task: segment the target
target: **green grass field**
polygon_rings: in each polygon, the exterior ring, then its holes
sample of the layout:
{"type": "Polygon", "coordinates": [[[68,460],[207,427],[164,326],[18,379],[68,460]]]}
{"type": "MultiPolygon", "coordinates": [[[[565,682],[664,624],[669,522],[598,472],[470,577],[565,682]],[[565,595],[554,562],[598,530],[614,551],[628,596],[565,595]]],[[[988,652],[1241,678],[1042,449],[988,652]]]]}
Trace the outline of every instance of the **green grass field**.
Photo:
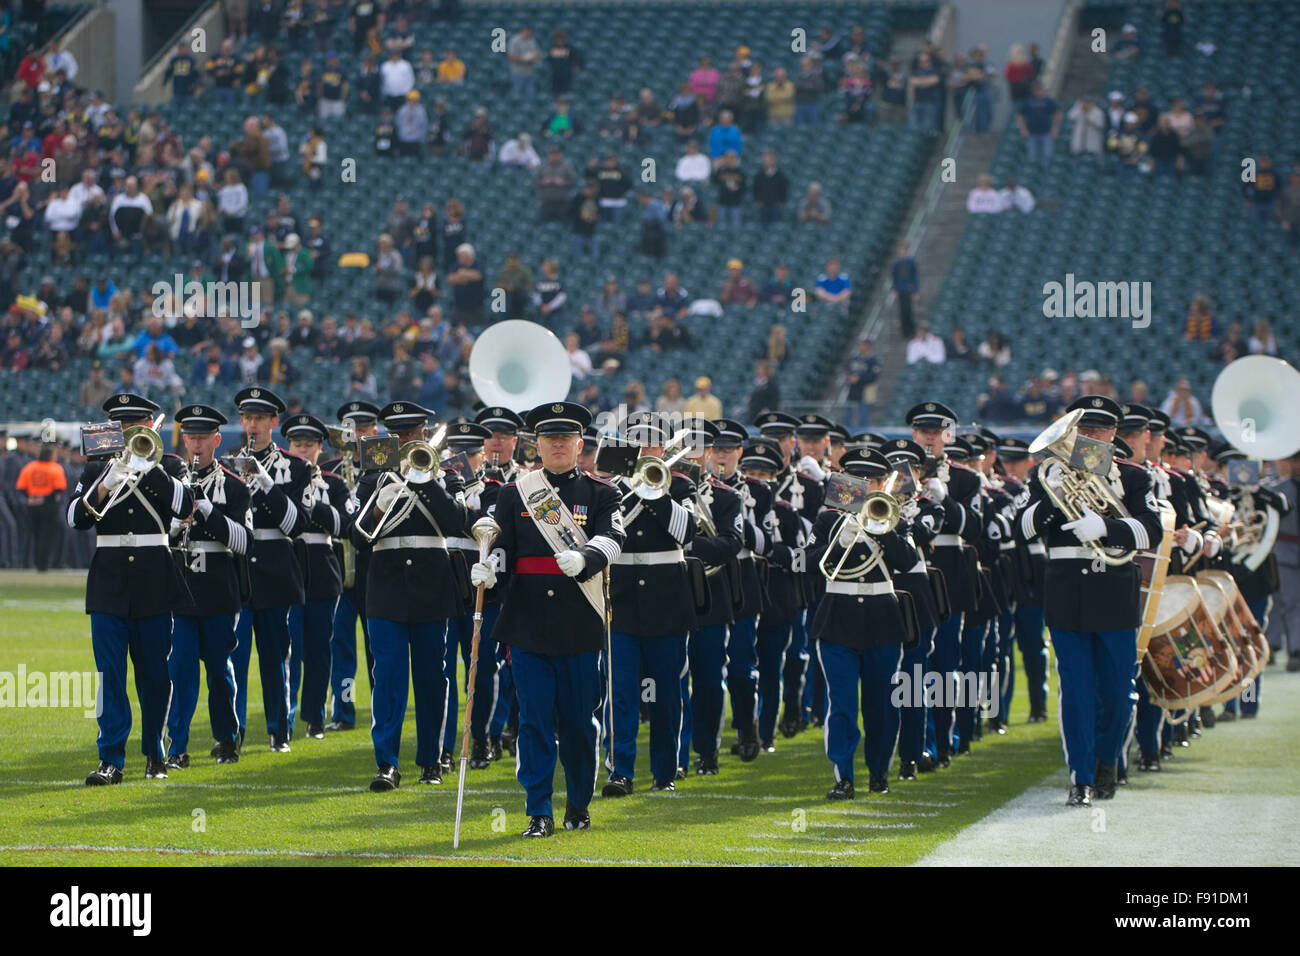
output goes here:
{"type": "MultiPolygon", "coordinates": [[[[96,765],[95,722],[78,709],[0,709],[0,863],[28,865],[358,864],[523,863],[873,865],[911,863],[1062,766],[1055,716],[1045,724],[1028,725],[1023,679],[1019,681],[1008,735],[986,739],[950,768],[907,783],[891,782],[892,792],[832,806],[823,797],[833,780],[820,733],[811,729],[747,766],[724,752],[720,775],[680,782],[676,794],[648,794],[646,730],[640,739],[637,791],[625,800],[594,800],[592,830],[525,842],[523,796],[508,757],[488,770],[469,772],[460,849],[451,849],[457,780],[454,771],[439,788],[415,785],[413,707],[408,709],[403,746],[403,786],[396,792],[372,795],[366,787],[374,771],[365,680],[360,681],[359,729],[318,740],[295,739],[291,754],[273,754],[266,749],[256,662],[251,669],[248,745],[239,764],[219,767],[206,755],[210,744],[203,690],[193,726],[191,767],[163,781],[145,781],[138,737],[138,707],[127,751],[126,781],[115,788],[85,788],[83,778],[96,765]]],[[[94,670],[81,584],[73,577],[4,574],[0,579],[0,672],[94,670]]],[[[562,770],[557,770],[556,821],[564,809],[562,770]]]]}

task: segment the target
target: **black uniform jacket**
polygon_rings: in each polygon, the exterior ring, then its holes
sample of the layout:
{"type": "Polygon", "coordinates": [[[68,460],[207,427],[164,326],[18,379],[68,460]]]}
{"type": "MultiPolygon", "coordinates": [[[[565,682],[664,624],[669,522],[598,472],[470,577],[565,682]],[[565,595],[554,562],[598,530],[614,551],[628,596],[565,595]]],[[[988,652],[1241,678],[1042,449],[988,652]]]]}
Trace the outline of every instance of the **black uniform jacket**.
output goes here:
{"type": "Polygon", "coordinates": [[[589,537],[581,552],[587,564],[575,579],[562,574],[554,560],[556,552],[537,528],[516,484],[504,484],[489,512],[502,530],[493,550],[504,564],[496,570],[508,572],[501,610],[492,637],[499,642],[540,655],[556,656],[599,651],[604,647],[607,622],[592,608],[578,583],[602,575],[610,559],[620,552],[625,539],[617,489],[603,480],[575,469],[561,474],[545,473],[560,499],[589,537]]]}
{"type": "Polygon", "coordinates": [[[696,618],[695,627],[725,625],[733,620],[732,595],[733,583],[731,576],[739,573],[739,565],[732,560],[739,554],[744,542],[741,496],[712,475],[704,478],[697,495],[698,507],[707,508],[717,534],[710,537],[698,532],[686,549],[689,555],[702,559],[707,569],[722,568],[707,577],[710,594],[710,605],[708,613],[696,618]]]}
{"type": "Polygon", "coordinates": [[[971,548],[981,540],[983,527],[979,477],[973,470],[953,461],[949,466],[949,478],[946,497],[939,503],[943,510],[943,524],[934,528],[933,551],[929,560],[943,572],[953,614],[976,611],[980,586],[971,548]]]}
{"type": "Polygon", "coordinates": [[[303,493],[311,479],[311,468],[305,460],[272,444],[254,454],[275,482],[265,494],[249,482],[250,498],[254,532],[248,559],[251,584],[250,608],[260,610],[302,604],[305,599],[304,573],[292,539],[307,529],[309,517],[300,506],[303,493]]]}
{"type": "Polygon", "coordinates": [[[742,521],[742,547],[738,555],[742,600],[739,608],[734,612],[733,620],[741,620],[757,617],[763,606],[763,586],[760,579],[759,564],[755,557],[766,554],[770,545],[763,523],[763,517],[771,507],[771,491],[764,482],[735,472],[723,482],[736,493],[740,501],[742,521]]]}
{"type": "MultiPolygon", "coordinates": [[[[1060,528],[1068,520],[1053,504],[1043,488],[1037,468],[1030,476],[1030,502],[1018,512],[1014,527],[1016,537],[1028,541],[1043,537],[1049,550],[1044,599],[1045,619],[1049,627],[1082,632],[1102,632],[1136,628],[1140,622],[1141,609],[1139,570],[1133,562],[1113,567],[1082,555],[1081,544],[1073,532],[1060,528]]],[[[1158,546],[1162,532],[1151,475],[1141,466],[1119,460],[1115,464],[1119,486],[1117,494],[1130,517],[1105,519],[1106,531],[1100,542],[1105,547],[1145,550],[1158,546]]]]}
{"type": "Polygon", "coordinates": [[[759,622],[759,628],[783,628],[792,626],[803,607],[799,577],[807,568],[802,549],[807,541],[808,527],[789,501],[777,499],[763,516],[764,530],[770,542],[766,556],[767,575],[765,585],[764,602],[759,622]]]}
{"type": "MultiPolygon", "coordinates": [[[[146,547],[96,547],[87,576],[86,613],[102,613],[132,620],[169,613],[186,598],[183,578],[166,542],[172,518],[184,519],[191,514],[193,505],[191,493],[160,464],[148,470],[130,493],[124,494],[97,522],[83,504],[83,496],[109,464],[101,460],[86,464],[68,507],[68,523],[77,530],[93,530],[102,535],[162,535],[162,543],[146,547]]],[[[95,508],[103,508],[106,497],[95,508]]]]}
{"type": "MultiPolygon", "coordinates": [[[[454,540],[454,547],[464,559],[454,563],[457,573],[465,576],[462,593],[471,594],[473,590],[468,580],[468,572],[473,563],[478,562],[479,550],[471,532],[474,523],[482,517],[486,516],[495,504],[503,484],[491,478],[481,480],[480,486],[475,489],[466,488],[466,503],[467,515],[464,527],[454,540]]],[[[499,601],[504,589],[504,574],[498,570],[498,582],[495,587],[485,590],[484,607],[499,601]]],[[[472,612],[472,606],[465,609],[472,612]]],[[[505,563],[499,560],[498,564],[505,563]]]]}
{"type": "MultiPolygon", "coordinates": [[[[816,640],[860,650],[905,643],[908,635],[897,597],[891,590],[887,593],[868,595],[841,594],[828,589],[818,606],[809,633],[816,640]]],[[[907,571],[917,564],[919,556],[914,546],[896,528],[881,535],[863,535],[852,545],[836,582],[848,584],[892,584],[892,573],[907,571]],[[881,550],[883,559],[864,573],[853,571],[881,550]]],[[[832,536],[844,513],[836,509],[827,509],[817,518],[803,554],[810,573],[822,574],[818,566],[829,550],[828,566],[832,571],[846,551],[832,536]]]]}
{"type": "Polygon", "coordinates": [[[333,472],[321,471],[321,479],[325,484],[324,494],[316,493],[309,508],[307,493],[299,503],[307,518],[307,526],[301,537],[306,544],[307,567],[305,594],[307,601],[328,601],[338,597],[342,590],[342,572],[334,541],[342,535],[350,519],[348,508],[350,493],[343,479],[333,472]]]}
{"type": "Polygon", "coordinates": [[[206,519],[196,507],[189,532],[189,551],[184,557],[184,576],[192,601],[178,605],[174,613],[187,616],[202,617],[237,614],[241,608],[241,566],[252,539],[248,523],[250,494],[242,480],[233,472],[215,462],[197,473],[195,479],[203,487],[202,496],[213,503],[206,519]]]}
{"type": "Polygon", "coordinates": [[[679,560],[662,563],[639,563],[638,555],[662,555],[681,550],[694,539],[697,531],[693,507],[694,484],[685,476],[673,471],[669,492],[655,500],[645,501],[632,493],[623,478],[613,482],[620,495],[629,495],[622,511],[626,537],[620,557],[612,564],[610,583],[613,612],[612,630],[641,638],[687,633],[695,624],[694,602],[684,554],[679,560]]]}
{"type": "Polygon", "coordinates": [[[911,545],[917,549],[917,558],[911,567],[895,572],[893,576],[896,588],[907,592],[912,596],[918,628],[934,628],[943,622],[939,617],[936,599],[926,567],[924,556],[927,546],[934,535],[930,528],[939,526],[942,514],[942,507],[928,498],[918,498],[918,516],[910,520],[900,520],[895,530],[911,545]],[[922,524],[919,519],[921,514],[929,514],[935,517],[929,524],[922,524]]]}

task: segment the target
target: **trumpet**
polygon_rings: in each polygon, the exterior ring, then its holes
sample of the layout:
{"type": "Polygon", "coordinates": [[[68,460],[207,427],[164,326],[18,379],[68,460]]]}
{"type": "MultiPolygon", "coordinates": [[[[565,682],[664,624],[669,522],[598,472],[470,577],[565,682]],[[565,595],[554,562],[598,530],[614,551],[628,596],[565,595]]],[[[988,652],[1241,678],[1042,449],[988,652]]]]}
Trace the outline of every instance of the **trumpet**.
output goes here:
{"type": "MultiPolygon", "coordinates": [[[[327,426],[329,444],[341,453],[341,475],[350,495],[354,494],[357,482],[354,457],[359,457],[359,449],[355,433],[355,427],[350,420],[345,426],[327,426]]],[[[340,543],[342,556],[343,572],[343,587],[348,588],[355,587],[356,571],[356,550],[351,541],[344,538],[340,543]]]]}
{"type": "MultiPolygon", "coordinates": [[[[900,520],[901,508],[899,501],[891,492],[899,477],[897,472],[892,472],[886,480],[883,489],[866,493],[858,512],[846,512],[833,527],[829,537],[829,544],[819,563],[819,568],[828,580],[837,580],[842,572],[853,578],[860,578],[871,570],[883,560],[883,551],[875,551],[867,560],[855,567],[846,570],[844,566],[851,554],[854,546],[861,535],[877,536],[886,534],[894,529],[900,520]],[[832,568],[828,567],[832,549],[838,543],[841,533],[852,528],[855,533],[854,542],[843,549],[843,553],[832,568]]],[[[850,476],[843,476],[840,480],[857,481],[850,476]]]]}
{"type": "Polygon", "coordinates": [[[150,425],[135,425],[122,432],[126,447],[114,458],[128,467],[128,475],[124,481],[110,492],[103,509],[97,509],[92,502],[109,470],[106,466],[82,498],[83,504],[97,522],[117,503],[134,490],[142,476],[161,460],[163,453],[163,443],[158,430],[165,416],[160,413],[150,425]],[[144,466],[136,463],[145,462],[144,466]]]}
{"type": "Polygon", "coordinates": [[[627,480],[631,493],[645,500],[656,500],[666,494],[671,483],[671,467],[692,452],[692,447],[684,443],[691,432],[685,429],[676,433],[664,448],[670,448],[679,443],[685,444],[666,459],[661,459],[655,456],[642,456],[637,459],[632,476],[627,480]]]}
{"type": "Polygon", "coordinates": [[[386,529],[399,526],[408,517],[415,506],[416,498],[411,486],[432,480],[438,467],[443,445],[446,439],[446,426],[440,426],[430,437],[432,441],[414,440],[401,445],[398,470],[400,487],[397,497],[387,512],[380,518],[373,533],[367,533],[361,526],[362,519],[377,499],[378,494],[372,495],[357,517],[357,530],[364,540],[371,543],[381,537],[386,529]],[[413,475],[424,475],[416,479],[413,475]]]}

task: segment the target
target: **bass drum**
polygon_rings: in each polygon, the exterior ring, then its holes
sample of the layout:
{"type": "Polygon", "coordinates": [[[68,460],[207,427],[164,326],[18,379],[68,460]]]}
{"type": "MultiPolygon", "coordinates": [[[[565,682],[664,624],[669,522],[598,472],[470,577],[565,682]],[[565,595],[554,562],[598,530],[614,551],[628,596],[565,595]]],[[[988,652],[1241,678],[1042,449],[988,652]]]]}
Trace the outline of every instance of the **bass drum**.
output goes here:
{"type": "Polygon", "coordinates": [[[1207,608],[1195,579],[1185,575],[1171,575],[1166,578],[1158,607],[1154,631],[1141,665],[1142,676],[1147,685],[1152,703],[1167,710],[1189,709],[1215,700],[1236,681],[1237,658],[1230,644],[1224,638],[1207,608]]]}

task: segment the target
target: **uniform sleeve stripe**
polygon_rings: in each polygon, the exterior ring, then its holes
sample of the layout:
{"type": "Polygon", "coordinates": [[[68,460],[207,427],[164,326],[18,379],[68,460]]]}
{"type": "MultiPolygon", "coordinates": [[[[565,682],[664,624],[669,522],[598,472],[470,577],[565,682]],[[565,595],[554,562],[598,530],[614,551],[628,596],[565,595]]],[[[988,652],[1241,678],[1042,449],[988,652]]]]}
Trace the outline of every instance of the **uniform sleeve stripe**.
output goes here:
{"type": "Polygon", "coordinates": [[[1150,546],[1148,535],[1145,526],[1138,520],[1131,517],[1121,519],[1131,529],[1134,539],[1134,545],[1137,550],[1147,550],[1150,546]]]}
{"type": "Polygon", "coordinates": [[[336,536],[340,533],[341,523],[339,514],[337,510],[333,505],[328,505],[331,518],[332,529],[331,534],[336,536]]]}
{"type": "Polygon", "coordinates": [[[1033,538],[1036,534],[1034,523],[1034,514],[1040,503],[1041,502],[1035,502],[1026,508],[1021,517],[1021,529],[1024,536],[1027,539],[1033,538]]]}
{"type": "Polygon", "coordinates": [[[245,527],[232,521],[229,517],[225,517],[228,536],[228,546],[233,553],[244,554],[247,550],[247,535],[245,527]]]}
{"type": "Polygon", "coordinates": [[[676,502],[670,502],[671,514],[668,526],[669,534],[679,542],[683,542],[686,536],[687,524],[689,517],[689,512],[676,502]]]}
{"type": "Polygon", "coordinates": [[[184,488],[180,481],[173,477],[170,479],[173,487],[173,494],[171,508],[173,512],[179,512],[183,502],[184,488]]]}
{"type": "Polygon", "coordinates": [[[598,535],[593,537],[588,541],[588,545],[594,548],[604,555],[607,560],[612,562],[618,555],[621,549],[618,543],[611,538],[603,535],[598,535]]]}
{"type": "Polygon", "coordinates": [[[296,507],[292,501],[286,501],[287,506],[285,515],[280,524],[280,530],[287,535],[292,534],[295,525],[298,519],[298,512],[296,507]]]}
{"type": "MultiPolygon", "coordinates": [[[[76,495],[72,499],[69,504],[66,515],[67,524],[71,527],[75,527],[74,523],[75,519],[74,515],[77,505],[81,500],[80,495],[76,495]]],[[[80,490],[80,486],[78,486],[78,493],[80,490]]]]}

